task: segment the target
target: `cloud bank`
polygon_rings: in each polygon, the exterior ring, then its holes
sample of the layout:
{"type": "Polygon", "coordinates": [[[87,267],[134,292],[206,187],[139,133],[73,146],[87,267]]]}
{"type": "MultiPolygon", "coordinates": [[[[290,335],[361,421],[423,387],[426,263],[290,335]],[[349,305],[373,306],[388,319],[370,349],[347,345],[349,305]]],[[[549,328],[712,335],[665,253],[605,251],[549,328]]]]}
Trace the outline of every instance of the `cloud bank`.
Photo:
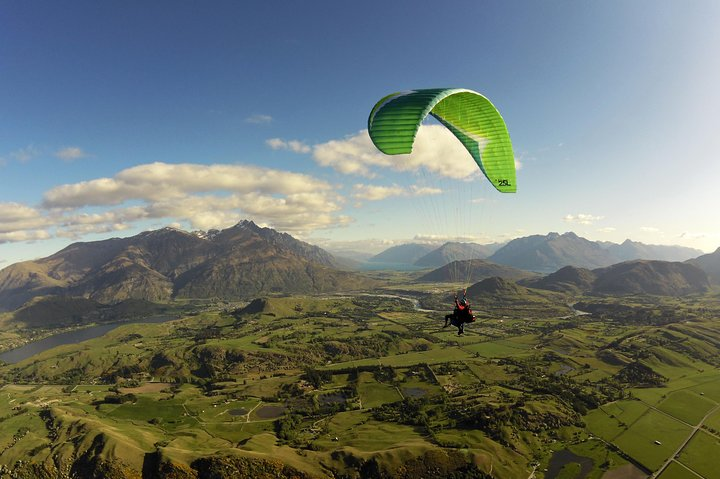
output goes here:
{"type": "Polygon", "coordinates": [[[590,214],[580,213],[578,214],[567,214],[562,220],[568,223],[574,223],[584,225],[591,225],[605,218],[602,216],[597,216],[590,214]]]}
{"type": "Polygon", "coordinates": [[[414,172],[423,171],[442,176],[457,179],[469,178],[481,174],[476,163],[458,140],[445,127],[438,125],[424,125],[419,130],[411,154],[390,156],[379,152],[372,142],[366,129],[341,140],[333,140],[315,145],[312,149],[312,155],[316,163],[324,167],[330,167],[343,174],[356,175],[371,178],[376,176],[379,169],[389,169],[401,172],[414,172]]]}
{"type": "Polygon", "coordinates": [[[301,235],[311,231],[346,224],[352,220],[338,214],[344,200],[331,184],[310,175],[248,165],[204,164],[171,164],[158,162],[125,169],[113,176],[57,186],[45,192],[40,209],[17,203],[0,203],[0,242],[37,240],[56,237],[78,238],[91,233],[100,233],[123,230],[140,220],[158,220],[187,223],[194,229],[204,229],[228,227],[247,217],[281,230],[301,235]]]}
{"type": "Polygon", "coordinates": [[[84,158],[88,156],[80,147],[71,146],[69,147],[62,148],[55,152],[55,156],[65,161],[72,161],[84,158]]]}
{"type": "Polygon", "coordinates": [[[271,149],[276,150],[288,150],[297,153],[308,153],[311,151],[311,147],[301,141],[295,140],[286,141],[278,138],[267,139],[266,143],[271,149]]]}
{"type": "Polygon", "coordinates": [[[255,114],[245,119],[245,123],[256,124],[270,124],[273,120],[272,116],[264,114],[255,114]]]}
{"type": "Polygon", "coordinates": [[[442,190],[438,188],[426,187],[421,187],[414,185],[407,187],[403,187],[398,185],[386,186],[359,184],[354,184],[352,196],[356,199],[372,201],[376,201],[386,199],[392,197],[407,197],[442,194],[442,190]]]}

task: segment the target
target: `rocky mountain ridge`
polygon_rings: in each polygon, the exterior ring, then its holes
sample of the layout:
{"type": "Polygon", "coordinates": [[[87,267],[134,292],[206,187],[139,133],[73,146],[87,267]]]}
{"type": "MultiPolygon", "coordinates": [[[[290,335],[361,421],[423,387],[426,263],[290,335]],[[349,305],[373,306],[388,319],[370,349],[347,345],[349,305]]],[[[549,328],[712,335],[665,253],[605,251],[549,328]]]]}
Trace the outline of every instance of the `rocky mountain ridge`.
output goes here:
{"type": "Polygon", "coordinates": [[[427,273],[421,276],[418,280],[425,282],[475,282],[486,278],[495,277],[500,277],[507,280],[514,281],[536,277],[538,273],[534,273],[480,259],[471,259],[473,260],[454,261],[427,273]]]}
{"type": "Polygon", "coordinates": [[[687,261],[688,263],[699,267],[705,271],[711,281],[717,284],[720,284],[720,247],[712,253],[703,255],[687,261]]]}
{"type": "Polygon", "coordinates": [[[260,227],[251,221],[243,221],[230,228],[199,235],[172,228],[144,232],[129,238],[116,238],[100,241],[75,243],[46,258],[13,264],[0,271],[0,310],[14,310],[35,296],[54,295],[85,297],[107,305],[127,299],[139,299],[154,302],[164,302],[174,298],[208,298],[241,299],[264,293],[313,293],[358,288],[373,282],[363,277],[336,269],[338,264],[333,256],[320,248],[298,240],[287,234],[260,227]]]}
{"type": "Polygon", "coordinates": [[[472,243],[448,242],[415,261],[414,265],[421,267],[441,267],[454,261],[458,261],[480,259],[484,259],[491,255],[497,249],[497,245],[483,245],[472,243]]]}
{"type": "Polygon", "coordinates": [[[408,244],[395,245],[368,259],[367,261],[373,263],[396,263],[413,264],[418,260],[435,249],[437,247],[432,245],[419,243],[406,243],[408,244]]]}
{"type": "MultiPolygon", "coordinates": [[[[394,246],[373,257],[370,261],[412,264],[422,267],[440,267],[453,261],[475,259],[485,259],[493,263],[506,265],[525,270],[543,273],[552,273],[565,266],[572,266],[589,269],[605,267],[625,261],[636,260],[686,261],[704,254],[700,250],[676,245],[650,245],[626,239],[622,244],[587,240],[572,232],[561,234],[552,232],[545,235],[533,235],[515,239],[505,244],[447,243],[439,247],[412,243],[394,246]]],[[[720,267],[718,267],[718,277],[720,277],[720,267]]]]}
{"type": "Polygon", "coordinates": [[[488,258],[489,261],[531,271],[550,273],[566,266],[590,269],[605,267],[625,261],[642,260],[684,261],[702,254],[700,250],[678,246],[648,245],[628,240],[619,245],[605,242],[590,241],[571,232],[561,234],[552,232],[546,235],[535,235],[515,239],[511,241],[488,258]]]}
{"type": "Polygon", "coordinates": [[[519,282],[522,286],[559,292],[572,293],[610,294],[615,295],[646,294],[674,296],[706,292],[710,286],[708,278],[704,271],[698,267],[688,263],[646,260],[637,260],[618,263],[605,268],[599,268],[591,270],[568,266],[539,279],[527,279],[519,282]]]}

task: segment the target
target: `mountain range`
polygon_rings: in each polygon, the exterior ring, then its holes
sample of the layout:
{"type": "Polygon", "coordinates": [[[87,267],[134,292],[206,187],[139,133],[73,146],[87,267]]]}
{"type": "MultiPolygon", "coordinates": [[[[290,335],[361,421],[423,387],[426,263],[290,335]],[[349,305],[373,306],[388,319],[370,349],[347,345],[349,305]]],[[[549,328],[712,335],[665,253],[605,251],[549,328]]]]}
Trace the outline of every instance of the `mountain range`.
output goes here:
{"type": "MultiPolygon", "coordinates": [[[[381,261],[389,263],[411,263],[417,266],[438,267],[456,260],[477,259],[486,259],[491,262],[525,270],[546,273],[550,273],[569,265],[584,268],[595,268],[606,267],[620,262],[638,259],[672,261],[685,261],[703,254],[700,250],[680,246],[650,245],[627,240],[620,244],[592,241],[580,237],[574,233],[570,232],[564,234],[552,233],[545,235],[534,235],[515,239],[505,244],[480,245],[472,243],[449,243],[420,255],[429,245],[410,244],[395,246],[375,256],[369,261],[381,261]]],[[[717,269],[720,276],[720,265],[717,269]]]]}
{"type": "Polygon", "coordinates": [[[391,247],[367,260],[368,262],[379,263],[411,265],[423,268],[436,268],[455,261],[486,258],[499,249],[502,245],[496,243],[483,245],[475,243],[447,242],[440,246],[421,243],[408,243],[391,247]]]}
{"type": "Polygon", "coordinates": [[[244,221],[231,228],[200,235],[169,228],[146,232],[127,238],[115,238],[101,241],[76,243],[46,258],[13,264],[0,271],[0,311],[16,309],[35,296],[54,295],[84,297],[101,303],[110,304],[129,299],[137,299],[154,302],[164,302],[174,298],[202,298],[245,299],[263,293],[315,293],[371,287],[373,281],[362,276],[337,269],[340,264],[333,256],[320,248],[298,240],[289,235],[267,228],[262,228],[250,221],[244,221]]]}
{"type": "Polygon", "coordinates": [[[569,266],[538,279],[525,279],[518,282],[522,285],[528,287],[568,293],[583,293],[623,295],[632,294],[645,294],[679,296],[707,291],[710,286],[707,274],[699,267],[689,263],[648,260],[634,260],[615,264],[608,267],[591,270],[569,266]]]}
{"type": "MultiPolygon", "coordinates": [[[[269,228],[262,228],[250,221],[243,221],[228,229],[191,233],[171,228],[145,232],[131,237],[75,243],[48,257],[14,264],[0,270],[0,311],[15,310],[35,297],[52,296],[85,298],[101,304],[115,304],[129,299],[160,303],[176,298],[250,299],[265,294],[304,294],[367,289],[378,285],[376,280],[348,271],[348,263],[320,248],[269,228]]],[[[552,233],[516,239],[501,247],[486,259],[472,258],[489,254],[497,245],[482,246],[470,243],[448,243],[438,248],[423,243],[394,246],[369,261],[393,263],[409,262],[428,265],[447,263],[420,277],[420,281],[451,281],[472,282],[495,276],[530,287],[567,292],[681,294],[706,289],[708,279],[720,283],[720,248],[708,256],[690,248],[646,245],[628,240],[619,245],[589,241],[572,233],[552,233]],[[617,260],[636,256],[659,256],[666,260],[617,260]],[[538,272],[552,273],[537,279],[538,272]],[[683,263],[668,260],[688,260],[683,263]]]]}
{"type": "Polygon", "coordinates": [[[481,259],[487,258],[497,250],[498,245],[493,244],[487,245],[483,245],[471,243],[448,242],[437,248],[415,261],[414,265],[421,267],[440,267],[448,264],[454,261],[481,259]]]}
{"type": "Polygon", "coordinates": [[[471,259],[473,260],[455,261],[422,275],[418,280],[424,282],[475,282],[486,278],[495,277],[499,277],[511,281],[515,281],[537,277],[538,274],[504,265],[502,265],[479,259],[471,259]]]}
{"type": "Polygon", "coordinates": [[[720,247],[715,252],[708,254],[702,255],[696,258],[686,261],[689,263],[699,267],[705,271],[711,281],[717,284],[720,284],[720,247]]]}
{"type": "Polygon", "coordinates": [[[366,261],[373,263],[404,264],[413,264],[418,260],[434,250],[436,246],[418,243],[408,243],[405,244],[393,246],[370,258],[366,261]]]}
{"type": "Polygon", "coordinates": [[[532,271],[548,273],[569,265],[584,268],[595,268],[606,267],[620,262],[639,259],[673,261],[684,261],[702,254],[700,250],[680,246],[648,245],[627,240],[621,244],[594,242],[578,236],[574,233],[570,232],[564,234],[552,233],[545,235],[535,235],[513,240],[487,259],[490,261],[532,271]]]}

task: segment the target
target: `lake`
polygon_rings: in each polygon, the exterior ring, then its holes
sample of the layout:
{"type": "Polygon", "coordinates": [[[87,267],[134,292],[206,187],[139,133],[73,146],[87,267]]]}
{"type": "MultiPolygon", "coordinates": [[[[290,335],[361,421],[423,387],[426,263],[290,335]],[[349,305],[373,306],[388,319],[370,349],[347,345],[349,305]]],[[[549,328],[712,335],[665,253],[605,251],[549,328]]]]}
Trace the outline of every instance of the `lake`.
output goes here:
{"type": "Polygon", "coordinates": [[[0,354],[0,360],[6,363],[11,364],[19,362],[52,348],[63,345],[74,344],[91,339],[97,338],[118,327],[126,324],[149,323],[160,323],[177,319],[177,316],[152,316],[141,320],[103,324],[53,335],[43,339],[31,342],[20,347],[1,353],[0,354]]]}
{"type": "Polygon", "coordinates": [[[405,263],[377,262],[366,262],[359,265],[358,269],[362,271],[379,271],[383,270],[400,271],[417,271],[428,268],[405,263]]]}
{"type": "Polygon", "coordinates": [[[594,463],[593,459],[577,455],[567,449],[556,451],[551,457],[545,477],[547,479],[554,479],[558,477],[565,466],[571,464],[576,464],[579,469],[576,474],[569,476],[567,471],[563,477],[570,477],[573,479],[584,479],[592,470],[594,463]]]}

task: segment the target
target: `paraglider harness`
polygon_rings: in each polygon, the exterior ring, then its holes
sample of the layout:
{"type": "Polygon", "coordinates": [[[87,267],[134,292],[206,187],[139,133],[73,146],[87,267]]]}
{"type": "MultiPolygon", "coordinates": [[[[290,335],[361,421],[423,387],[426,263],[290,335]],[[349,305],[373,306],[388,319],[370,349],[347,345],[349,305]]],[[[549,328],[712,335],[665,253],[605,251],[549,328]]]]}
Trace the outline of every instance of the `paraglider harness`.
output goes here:
{"type": "Polygon", "coordinates": [[[446,327],[450,324],[458,328],[458,335],[462,335],[464,332],[464,324],[474,322],[476,317],[472,314],[472,310],[469,303],[466,298],[466,290],[463,290],[463,298],[459,301],[456,293],[454,299],[455,307],[453,313],[445,316],[445,325],[442,327],[446,327]]]}

